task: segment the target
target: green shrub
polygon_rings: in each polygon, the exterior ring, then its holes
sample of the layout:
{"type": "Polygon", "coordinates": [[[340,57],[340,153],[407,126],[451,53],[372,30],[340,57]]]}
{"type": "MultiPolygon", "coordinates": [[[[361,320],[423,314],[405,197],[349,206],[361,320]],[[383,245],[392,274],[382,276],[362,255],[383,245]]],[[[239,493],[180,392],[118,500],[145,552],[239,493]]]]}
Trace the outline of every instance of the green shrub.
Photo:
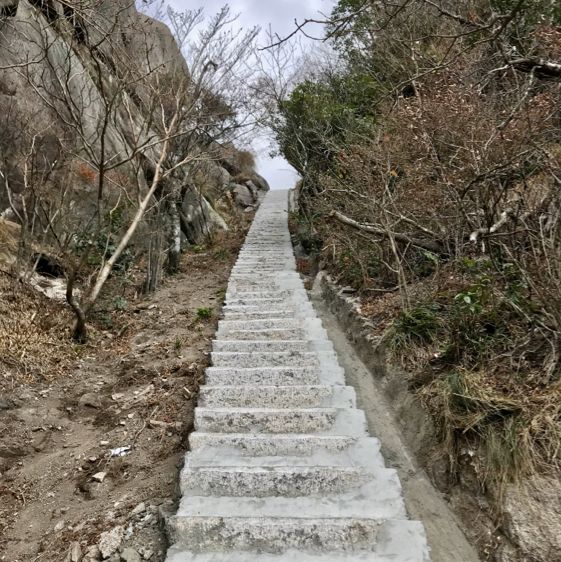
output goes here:
{"type": "Polygon", "coordinates": [[[438,337],[442,335],[443,325],[440,315],[442,314],[442,307],[437,303],[430,303],[428,304],[420,304],[410,310],[402,311],[394,322],[393,329],[392,346],[394,349],[405,350],[410,344],[425,345],[434,343],[438,337]]]}
{"type": "Polygon", "coordinates": [[[197,309],[196,313],[197,319],[202,320],[210,319],[213,315],[213,311],[211,308],[207,307],[202,307],[197,309]]]}

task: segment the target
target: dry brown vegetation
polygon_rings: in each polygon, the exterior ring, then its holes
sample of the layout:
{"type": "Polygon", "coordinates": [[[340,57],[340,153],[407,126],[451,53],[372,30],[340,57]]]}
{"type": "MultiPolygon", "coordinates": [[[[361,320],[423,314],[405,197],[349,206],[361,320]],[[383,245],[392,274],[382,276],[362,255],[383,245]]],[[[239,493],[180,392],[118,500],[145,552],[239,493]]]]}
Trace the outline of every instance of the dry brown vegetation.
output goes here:
{"type": "Polygon", "coordinates": [[[92,318],[89,343],[74,346],[68,320],[71,314],[64,302],[45,298],[19,278],[0,274],[0,558],[16,562],[39,559],[51,562],[64,560],[73,546],[79,544],[82,553],[99,542],[101,534],[121,524],[134,530],[123,546],[133,547],[138,552],[152,552],[151,561],[164,561],[167,546],[161,518],[166,511],[172,511],[177,491],[177,475],[192,426],[196,396],[204,373],[229,274],[251,219],[246,213],[238,228],[184,254],[178,275],[164,280],[158,293],[147,296],[142,293],[144,266],[141,262],[133,270],[126,283],[117,275],[110,280],[92,318]],[[111,457],[109,449],[130,445],[131,451],[123,457],[111,457]],[[101,471],[107,474],[101,484],[92,477],[101,471]],[[133,510],[143,502],[146,509],[135,514],[133,510]]]}
{"type": "Polygon", "coordinates": [[[561,19],[557,8],[538,2],[358,2],[340,1],[327,28],[343,64],[329,67],[298,86],[281,106],[282,123],[277,132],[285,154],[302,174],[298,228],[304,246],[315,253],[340,281],[359,289],[364,310],[383,334],[394,360],[402,362],[412,374],[411,382],[436,422],[450,457],[453,475],[464,450],[475,451],[480,486],[501,490],[504,484],[537,472],[558,475],[561,467],[561,224],[561,86],[561,19]]]}

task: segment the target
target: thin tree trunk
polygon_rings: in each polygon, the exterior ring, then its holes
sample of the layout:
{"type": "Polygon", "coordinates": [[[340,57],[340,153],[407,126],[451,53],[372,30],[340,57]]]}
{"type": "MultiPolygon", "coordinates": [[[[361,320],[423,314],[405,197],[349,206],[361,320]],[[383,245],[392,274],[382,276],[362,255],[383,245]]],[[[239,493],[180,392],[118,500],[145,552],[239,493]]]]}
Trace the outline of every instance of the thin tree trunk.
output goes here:
{"type": "Polygon", "coordinates": [[[174,196],[169,203],[169,213],[171,221],[171,237],[168,253],[167,267],[166,267],[168,274],[174,274],[179,272],[181,252],[181,234],[182,236],[181,221],[178,208],[179,203],[174,196]]]}
{"type": "Polygon", "coordinates": [[[169,137],[164,143],[160,157],[156,166],[151,186],[144,198],[142,200],[129,227],[111,257],[105,263],[98,274],[96,282],[87,299],[84,308],[86,315],[90,312],[111,272],[114,266],[129,243],[132,237],[136,231],[158,186],[163,174],[162,172],[163,164],[166,159],[169,147],[169,137]]]}
{"type": "Polygon", "coordinates": [[[444,248],[441,242],[437,241],[426,241],[415,238],[412,238],[406,235],[389,231],[372,225],[360,223],[348,217],[337,211],[333,210],[329,216],[333,217],[343,224],[350,226],[358,230],[378,235],[388,239],[393,239],[397,241],[424,249],[437,254],[444,254],[444,248]]]}

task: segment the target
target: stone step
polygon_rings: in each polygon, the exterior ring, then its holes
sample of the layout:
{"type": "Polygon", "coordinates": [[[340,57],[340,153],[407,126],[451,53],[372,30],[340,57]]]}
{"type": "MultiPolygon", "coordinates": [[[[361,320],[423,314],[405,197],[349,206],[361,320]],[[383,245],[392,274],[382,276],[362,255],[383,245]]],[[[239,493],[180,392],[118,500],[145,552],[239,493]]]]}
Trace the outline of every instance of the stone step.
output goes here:
{"type": "Polygon", "coordinates": [[[430,562],[424,530],[421,524],[415,521],[398,521],[387,521],[380,525],[376,537],[376,544],[368,549],[349,553],[341,552],[318,552],[317,547],[306,551],[302,550],[286,549],[276,554],[264,553],[261,549],[255,552],[251,552],[231,549],[223,551],[198,552],[182,550],[178,547],[173,547],[169,552],[166,562],[430,562]]]}
{"type": "Polygon", "coordinates": [[[233,330],[228,333],[228,338],[239,341],[259,341],[282,340],[286,341],[297,340],[301,340],[305,339],[305,331],[301,329],[294,329],[290,330],[286,329],[273,329],[269,330],[233,330]]]}
{"type": "Polygon", "coordinates": [[[235,276],[242,276],[249,275],[253,277],[264,275],[270,275],[274,276],[286,269],[282,266],[262,266],[256,265],[242,266],[236,265],[231,269],[231,274],[235,276]]]}
{"type": "Polygon", "coordinates": [[[249,341],[232,339],[230,340],[213,340],[212,347],[213,351],[218,352],[272,352],[295,351],[308,352],[313,351],[311,342],[304,340],[257,340],[249,341]]]}
{"type": "Polygon", "coordinates": [[[307,311],[314,311],[313,306],[303,298],[283,299],[283,302],[276,302],[268,304],[257,301],[254,301],[250,303],[245,302],[231,303],[226,303],[224,306],[224,310],[238,311],[240,312],[263,311],[272,311],[285,310],[287,309],[299,311],[304,309],[307,311]]]}
{"type": "Polygon", "coordinates": [[[246,385],[282,386],[293,385],[314,385],[319,384],[320,379],[318,366],[288,366],[284,367],[238,368],[239,367],[209,367],[206,371],[206,381],[209,386],[246,385]]]}
{"type": "Polygon", "coordinates": [[[326,385],[309,385],[273,386],[251,385],[210,386],[206,385],[200,388],[199,406],[208,408],[213,407],[239,407],[286,408],[294,407],[299,408],[315,408],[322,407],[351,408],[355,406],[356,399],[354,389],[342,386],[338,387],[326,385]]]}
{"type": "Polygon", "coordinates": [[[289,262],[289,260],[265,260],[257,258],[258,259],[249,259],[244,257],[239,259],[233,267],[232,271],[237,272],[242,270],[245,272],[254,272],[260,270],[285,271],[293,266],[293,262],[289,262]]]}
{"type": "Polygon", "coordinates": [[[202,434],[195,432],[195,438],[191,443],[194,450],[186,455],[185,466],[239,466],[250,467],[303,466],[307,467],[322,466],[351,466],[384,470],[385,466],[380,450],[380,444],[377,439],[368,437],[358,438],[347,438],[339,436],[322,436],[287,434],[274,435],[222,434],[202,434]]]}
{"type": "MultiPolygon", "coordinates": [[[[195,496],[234,497],[243,497],[266,498],[282,496],[286,498],[293,498],[303,496],[338,494],[359,488],[383,474],[380,470],[376,474],[366,471],[363,467],[343,466],[294,466],[252,467],[242,466],[198,467],[188,466],[183,469],[181,477],[181,489],[183,494],[191,498],[195,496]]],[[[319,516],[329,516],[328,511],[319,516]]],[[[396,496],[399,497],[399,488],[396,496]]],[[[277,513],[270,516],[281,515],[277,513]]],[[[383,482],[387,485],[386,478],[383,482]]]]}
{"type": "Polygon", "coordinates": [[[292,312],[296,311],[294,305],[285,301],[281,303],[264,304],[256,303],[233,303],[235,304],[228,303],[223,306],[223,312],[239,312],[243,313],[258,312],[274,312],[285,311],[288,309],[292,312]]]}
{"type": "Polygon", "coordinates": [[[291,292],[282,290],[253,291],[245,291],[239,290],[233,291],[229,288],[226,294],[226,301],[233,298],[239,298],[246,299],[250,298],[259,299],[276,298],[280,298],[284,300],[291,298],[292,294],[291,292]]]}
{"type": "Polygon", "coordinates": [[[334,352],[333,344],[328,339],[290,339],[286,340],[276,339],[255,339],[251,340],[243,339],[239,340],[234,337],[234,331],[228,334],[228,339],[221,339],[212,341],[212,350],[217,352],[242,353],[297,351],[334,352]]]}
{"type": "Polygon", "coordinates": [[[222,310],[222,315],[225,320],[233,321],[240,320],[259,320],[296,319],[298,312],[292,309],[286,307],[283,309],[262,310],[246,311],[232,311],[226,308],[222,310]]]}
{"type": "Polygon", "coordinates": [[[218,333],[226,333],[232,330],[258,330],[281,329],[301,329],[310,330],[323,328],[321,321],[317,318],[301,319],[296,319],[270,319],[238,320],[220,320],[218,328],[218,333]]]}
{"type": "MultiPolygon", "coordinates": [[[[347,553],[368,552],[373,555],[378,549],[382,552],[390,547],[388,543],[404,542],[418,549],[423,542],[424,532],[421,525],[407,521],[382,521],[378,519],[360,518],[340,518],[336,517],[312,518],[287,514],[285,518],[227,517],[186,517],[176,516],[171,518],[172,537],[177,544],[192,548],[195,544],[199,551],[223,552],[227,550],[252,551],[262,553],[278,554],[294,549],[318,553],[347,553]]],[[[426,561],[426,548],[420,548],[417,560],[426,561]]],[[[401,558],[395,558],[393,562],[403,562],[401,558]]]]}
{"type": "Polygon", "coordinates": [[[328,408],[286,409],[260,408],[199,408],[195,408],[195,430],[205,432],[232,433],[319,433],[335,435],[348,435],[360,437],[366,436],[366,426],[364,414],[361,410],[328,408]]]}
{"type": "Polygon", "coordinates": [[[238,306],[242,305],[255,306],[261,306],[270,305],[277,306],[282,304],[286,304],[286,298],[277,297],[275,298],[235,298],[226,300],[226,306],[238,306]]]}
{"type": "Polygon", "coordinates": [[[270,470],[267,476],[241,471],[230,477],[222,475],[226,469],[215,469],[216,475],[209,471],[186,471],[182,476],[182,492],[190,495],[179,507],[178,515],[185,517],[199,516],[218,517],[234,514],[238,517],[282,518],[288,514],[304,514],[310,518],[329,518],[336,512],[339,518],[407,519],[399,480],[392,470],[380,471],[375,475],[364,472],[355,476],[351,470],[333,466],[332,473],[327,472],[329,467],[309,469],[294,470],[293,474],[278,469],[270,470]]]}
{"type": "Polygon", "coordinates": [[[212,365],[217,367],[226,366],[241,368],[267,367],[282,366],[314,366],[319,365],[317,354],[313,352],[291,351],[285,352],[257,352],[253,353],[233,352],[212,352],[211,357],[212,365]]]}
{"type": "Polygon", "coordinates": [[[241,255],[234,266],[247,267],[247,268],[254,267],[275,267],[284,270],[293,268],[295,264],[294,258],[282,257],[278,258],[274,257],[267,258],[267,257],[251,255],[241,255]]]}
{"type": "Polygon", "coordinates": [[[291,457],[298,456],[310,457],[316,453],[342,452],[352,449],[358,448],[359,454],[375,458],[378,453],[380,446],[377,439],[369,437],[360,438],[353,436],[306,434],[283,434],[209,433],[194,431],[189,437],[191,449],[195,451],[202,447],[212,450],[219,448],[227,449],[230,456],[237,454],[242,456],[263,457],[276,457],[282,455],[291,457]]]}

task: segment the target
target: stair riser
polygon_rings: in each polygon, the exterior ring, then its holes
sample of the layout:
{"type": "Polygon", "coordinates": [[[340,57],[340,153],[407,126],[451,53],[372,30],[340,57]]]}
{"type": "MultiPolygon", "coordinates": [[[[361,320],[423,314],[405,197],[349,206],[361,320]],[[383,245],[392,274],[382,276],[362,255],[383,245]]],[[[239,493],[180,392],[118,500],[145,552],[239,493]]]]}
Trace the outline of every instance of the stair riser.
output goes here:
{"type": "Polygon", "coordinates": [[[252,331],[232,330],[227,336],[228,339],[240,341],[275,341],[302,340],[306,339],[306,333],[302,330],[297,329],[293,330],[270,330],[252,331]]]}
{"type": "Polygon", "coordinates": [[[237,341],[233,340],[215,340],[213,343],[213,351],[218,352],[227,352],[231,353],[238,352],[244,353],[259,352],[308,352],[312,351],[311,346],[307,341],[253,341],[249,342],[243,341],[237,341]]]}
{"type": "Polygon", "coordinates": [[[329,386],[291,386],[287,387],[252,385],[242,386],[232,385],[221,387],[214,387],[202,386],[199,398],[199,406],[209,408],[215,407],[224,408],[229,406],[239,408],[310,408],[329,407],[346,408],[354,406],[354,393],[351,389],[344,387],[335,389],[329,386]]]}
{"type": "Polygon", "coordinates": [[[225,412],[213,410],[202,411],[199,407],[195,414],[195,428],[199,431],[229,433],[256,433],[260,432],[271,433],[311,433],[328,431],[333,428],[337,414],[326,409],[325,413],[314,410],[309,412],[303,411],[268,413],[251,413],[225,412]]]}
{"type": "Polygon", "coordinates": [[[223,318],[226,320],[256,320],[291,319],[296,318],[298,313],[294,310],[286,309],[280,310],[274,310],[256,311],[244,312],[223,310],[223,318]]]}
{"type": "Polygon", "coordinates": [[[240,470],[200,469],[188,467],[182,472],[181,485],[182,493],[195,496],[254,497],[258,498],[273,497],[298,497],[319,494],[338,494],[359,486],[364,483],[365,475],[363,469],[334,467],[309,469],[287,469],[283,472],[266,470],[252,472],[240,470]]]}
{"type": "Polygon", "coordinates": [[[234,330],[250,330],[291,329],[304,329],[308,328],[322,329],[321,321],[318,319],[310,319],[305,322],[293,319],[280,319],[276,320],[270,319],[260,320],[247,320],[243,321],[237,320],[223,320],[219,323],[219,327],[217,335],[217,339],[223,338],[224,335],[234,330]]]}
{"type": "Polygon", "coordinates": [[[222,518],[217,517],[201,518],[186,518],[176,517],[172,519],[174,541],[192,548],[194,544],[202,551],[210,549],[214,551],[228,550],[259,551],[266,553],[280,553],[290,549],[297,549],[312,552],[349,552],[372,549],[376,543],[380,522],[373,520],[334,519],[318,520],[291,519],[286,520],[278,519],[274,520],[222,518]]]}
{"type": "Polygon", "coordinates": [[[267,367],[293,367],[303,366],[310,367],[319,366],[318,356],[314,353],[296,352],[292,353],[274,352],[268,353],[264,352],[256,353],[224,353],[212,352],[211,357],[212,365],[216,367],[250,368],[267,367]]]}
{"type": "Polygon", "coordinates": [[[210,447],[217,448],[222,447],[238,451],[242,454],[250,457],[273,456],[309,456],[315,452],[321,451],[334,452],[342,452],[347,450],[356,443],[357,439],[350,437],[330,436],[288,435],[248,435],[193,432],[189,437],[190,448],[194,451],[202,447],[210,447]]]}
{"type": "Polygon", "coordinates": [[[241,305],[256,306],[278,306],[282,305],[286,303],[286,299],[280,298],[264,298],[260,299],[256,298],[250,298],[246,299],[242,298],[234,298],[232,299],[226,299],[227,306],[237,306],[241,305]]]}

